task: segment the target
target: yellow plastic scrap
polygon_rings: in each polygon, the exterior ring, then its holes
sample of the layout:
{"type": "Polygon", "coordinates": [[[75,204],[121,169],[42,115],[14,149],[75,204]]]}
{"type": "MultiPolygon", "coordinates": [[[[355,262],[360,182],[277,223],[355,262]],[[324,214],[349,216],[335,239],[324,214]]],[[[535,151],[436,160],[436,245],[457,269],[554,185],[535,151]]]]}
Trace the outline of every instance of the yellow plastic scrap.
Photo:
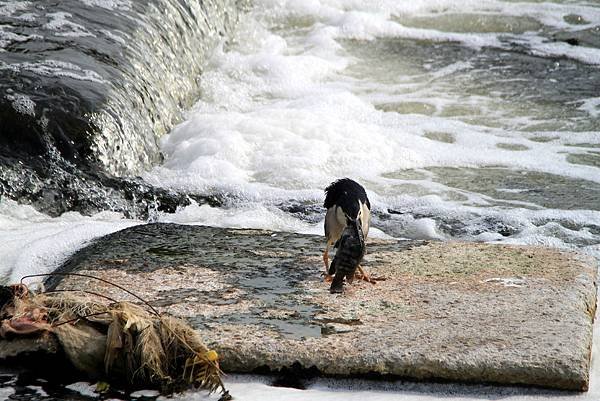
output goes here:
{"type": "Polygon", "coordinates": [[[108,382],[100,381],[97,384],[96,382],[96,387],[94,391],[97,393],[104,393],[108,392],[110,388],[110,384],[108,382]]]}
{"type": "Polygon", "coordinates": [[[209,350],[205,355],[208,360],[212,362],[217,361],[219,357],[217,352],[213,350],[209,350]]]}

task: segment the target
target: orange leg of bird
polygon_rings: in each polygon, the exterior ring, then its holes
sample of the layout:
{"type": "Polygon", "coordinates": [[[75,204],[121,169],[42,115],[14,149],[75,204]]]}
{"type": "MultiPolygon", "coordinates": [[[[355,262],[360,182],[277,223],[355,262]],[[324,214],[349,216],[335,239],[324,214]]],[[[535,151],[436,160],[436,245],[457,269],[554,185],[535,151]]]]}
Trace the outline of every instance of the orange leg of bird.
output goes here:
{"type": "Polygon", "coordinates": [[[358,268],[358,272],[354,274],[356,278],[361,279],[367,282],[374,284],[376,283],[376,281],[370,278],[370,277],[362,267],[362,266],[359,265],[358,268]]]}
{"type": "Polygon", "coordinates": [[[328,272],[329,268],[329,260],[328,256],[329,244],[328,244],[323,254],[323,259],[325,267],[325,282],[331,282],[333,278],[332,277],[328,272]]]}

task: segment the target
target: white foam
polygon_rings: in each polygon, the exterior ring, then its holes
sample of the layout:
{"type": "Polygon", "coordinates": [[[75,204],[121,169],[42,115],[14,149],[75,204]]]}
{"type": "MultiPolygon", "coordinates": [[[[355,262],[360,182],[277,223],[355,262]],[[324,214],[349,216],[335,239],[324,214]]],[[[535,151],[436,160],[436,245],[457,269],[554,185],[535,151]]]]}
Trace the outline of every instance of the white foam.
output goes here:
{"type": "Polygon", "coordinates": [[[310,234],[320,234],[322,230],[322,222],[319,224],[310,224],[297,219],[282,211],[274,207],[270,207],[260,204],[251,204],[227,209],[211,207],[207,205],[200,205],[194,204],[181,209],[175,214],[162,214],[157,221],[184,224],[192,224],[205,225],[219,227],[265,229],[277,231],[296,232],[310,234]]]}
{"type": "Polygon", "coordinates": [[[562,42],[550,41],[548,39],[538,36],[532,35],[527,38],[526,44],[530,47],[532,54],[547,57],[549,56],[558,58],[563,57],[567,57],[571,59],[578,60],[584,63],[596,65],[600,64],[600,49],[584,46],[573,46],[567,43],[562,42]]]}
{"type": "Polygon", "coordinates": [[[582,104],[577,109],[587,112],[592,118],[597,118],[600,114],[600,97],[595,97],[593,98],[581,99],[582,104]]]}
{"type": "Polygon", "coordinates": [[[135,398],[157,397],[161,394],[157,391],[155,390],[139,390],[130,394],[130,397],[135,398]]]}
{"type": "MultiPolygon", "coordinates": [[[[261,229],[284,232],[293,232],[305,234],[322,235],[324,219],[313,224],[296,218],[276,207],[256,202],[247,203],[227,208],[220,208],[202,205],[192,202],[191,205],[181,208],[175,214],[158,214],[157,222],[212,226],[216,227],[239,228],[261,229]]],[[[369,233],[369,238],[392,238],[375,227],[369,233]]]]}
{"type": "Polygon", "coordinates": [[[90,7],[97,7],[104,8],[110,10],[130,10],[133,3],[129,0],[81,0],[81,2],[90,7]]]}
{"type": "Polygon", "coordinates": [[[290,17],[310,16],[321,22],[337,17],[347,12],[368,12],[385,17],[392,15],[431,16],[438,16],[446,14],[473,14],[526,17],[536,20],[545,25],[555,28],[578,30],[592,26],[600,21],[600,11],[594,4],[563,4],[552,2],[531,2],[523,1],[519,2],[492,0],[422,0],[406,1],[382,0],[375,2],[340,1],[336,0],[324,1],[290,2],[285,0],[278,1],[262,1],[262,5],[269,8],[270,15],[279,19],[290,17]],[[566,22],[564,17],[570,14],[582,16],[588,23],[574,26],[566,22]]]}
{"type": "Polygon", "coordinates": [[[68,389],[77,392],[82,395],[87,397],[91,397],[95,398],[100,397],[100,394],[95,392],[95,387],[91,383],[85,382],[77,382],[64,386],[68,389]]]}
{"type": "Polygon", "coordinates": [[[49,397],[49,394],[40,386],[29,385],[27,388],[35,392],[36,394],[37,395],[41,397],[49,397]]]}
{"type": "Polygon", "coordinates": [[[126,45],[127,42],[125,38],[127,35],[120,31],[114,31],[106,30],[103,29],[98,31],[103,34],[112,40],[121,44],[122,45],[126,45]],[[116,34],[115,32],[118,32],[122,34],[120,35],[116,34]]]}
{"type": "Polygon", "coordinates": [[[30,274],[48,273],[57,268],[67,257],[93,239],[133,225],[140,224],[140,221],[125,220],[117,213],[105,212],[89,217],[82,216],[77,213],[67,213],[57,218],[51,218],[36,211],[30,206],[19,205],[12,201],[2,199],[0,206],[0,281],[6,281],[10,283],[20,282],[21,277],[30,274]]]}
{"type": "MultiPolygon", "coordinates": [[[[379,37],[397,37],[436,41],[454,41],[476,48],[487,47],[504,47],[503,41],[517,40],[517,36],[501,33],[477,34],[454,32],[443,32],[433,29],[413,28],[405,27],[393,20],[394,15],[407,15],[423,17],[437,17],[448,14],[477,15],[522,18],[529,18],[538,22],[549,29],[559,29],[567,31],[577,31],[595,26],[600,23],[600,11],[597,7],[588,5],[523,2],[513,2],[493,0],[472,0],[464,1],[440,0],[402,1],[387,0],[362,4],[350,1],[337,1],[309,2],[310,7],[303,2],[299,5],[284,1],[266,2],[270,19],[275,16],[279,19],[294,18],[311,18],[324,24],[320,31],[323,36],[330,36],[319,40],[324,43],[333,39],[346,38],[369,40],[379,37]],[[587,23],[572,25],[565,20],[566,15],[580,15],[587,23]]],[[[591,64],[599,64],[600,53],[597,49],[579,46],[572,46],[542,37],[535,32],[531,32],[528,40],[532,54],[547,56],[567,57],[591,64]]]]}
{"type": "Polygon", "coordinates": [[[72,79],[102,83],[106,82],[99,74],[91,70],[84,69],[72,63],[51,59],[47,59],[39,62],[29,62],[6,64],[0,64],[0,69],[9,69],[17,72],[23,70],[33,72],[40,75],[46,76],[67,77],[72,79]]]}
{"type": "Polygon", "coordinates": [[[9,0],[11,1],[0,1],[0,15],[2,16],[9,17],[13,16],[16,12],[25,10],[32,6],[30,1],[9,0]]]}
{"type": "Polygon", "coordinates": [[[18,34],[11,31],[16,28],[10,25],[0,25],[0,51],[5,51],[4,48],[10,45],[15,42],[24,42],[30,40],[41,38],[41,36],[34,34],[28,35],[18,34]]]}
{"type": "Polygon", "coordinates": [[[43,25],[44,28],[56,31],[55,36],[74,37],[84,37],[88,36],[95,37],[93,33],[89,32],[85,27],[69,20],[72,14],[65,12],[56,12],[54,13],[47,13],[46,16],[51,20],[47,23],[43,25]]]}
{"type": "Polygon", "coordinates": [[[30,22],[34,22],[39,16],[38,14],[30,12],[29,12],[18,15],[16,18],[23,21],[30,22]]]}

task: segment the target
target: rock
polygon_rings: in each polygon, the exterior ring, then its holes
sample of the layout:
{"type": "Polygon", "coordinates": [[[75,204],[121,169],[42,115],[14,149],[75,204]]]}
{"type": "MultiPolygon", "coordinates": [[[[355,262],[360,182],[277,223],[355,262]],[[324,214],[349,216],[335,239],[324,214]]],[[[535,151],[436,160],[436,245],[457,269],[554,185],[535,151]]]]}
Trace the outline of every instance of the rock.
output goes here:
{"type": "MultiPolygon", "coordinates": [[[[375,285],[355,280],[342,295],[332,295],[322,277],[323,237],[256,230],[240,230],[167,224],[135,226],[100,239],[73,256],[59,271],[93,275],[124,286],[160,310],[186,319],[201,332],[205,342],[222,356],[222,368],[228,372],[276,371],[299,368],[333,376],[379,375],[424,380],[446,380],[528,385],[582,391],[588,388],[593,318],[596,306],[596,264],[582,255],[547,248],[451,242],[430,242],[369,240],[364,265],[374,278],[384,279],[375,285]]],[[[78,276],[50,278],[48,288],[90,290],[118,300],[137,300],[107,283],[78,276]]]]}

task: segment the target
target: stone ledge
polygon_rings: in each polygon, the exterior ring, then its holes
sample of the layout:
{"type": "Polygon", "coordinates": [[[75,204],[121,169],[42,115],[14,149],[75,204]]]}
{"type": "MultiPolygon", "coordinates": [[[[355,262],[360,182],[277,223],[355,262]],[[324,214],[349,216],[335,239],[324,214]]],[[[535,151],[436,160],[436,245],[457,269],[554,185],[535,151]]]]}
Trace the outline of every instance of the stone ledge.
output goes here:
{"type": "MultiPolygon", "coordinates": [[[[593,318],[596,306],[596,262],[581,255],[546,248],[465,243],[432,243],[401,241],[369,241],[364,265],[374,276],[386,279],[374,285],[355,281],[343,295],[331,295],[321,277],[323,238],[317,236],[164,224],[154,224],[130,228],[103,238],[76,254],[62,267],[62,271],[92,274],[122,285],[146,299],[161,310],[187,319],[203,333],[205,341],[220,352],[225,372],[251,372],[266,368],[274,371],[298,366],[334,376],[357,376],[375,374],[423,380],[448,380],[527,385],[582,391],[588,388],[593,318]]],[[[120,300],[133,300],[116,288],[80,277],[67,277],[47,282],[52,287],[92,290],[120,300]]]]}

